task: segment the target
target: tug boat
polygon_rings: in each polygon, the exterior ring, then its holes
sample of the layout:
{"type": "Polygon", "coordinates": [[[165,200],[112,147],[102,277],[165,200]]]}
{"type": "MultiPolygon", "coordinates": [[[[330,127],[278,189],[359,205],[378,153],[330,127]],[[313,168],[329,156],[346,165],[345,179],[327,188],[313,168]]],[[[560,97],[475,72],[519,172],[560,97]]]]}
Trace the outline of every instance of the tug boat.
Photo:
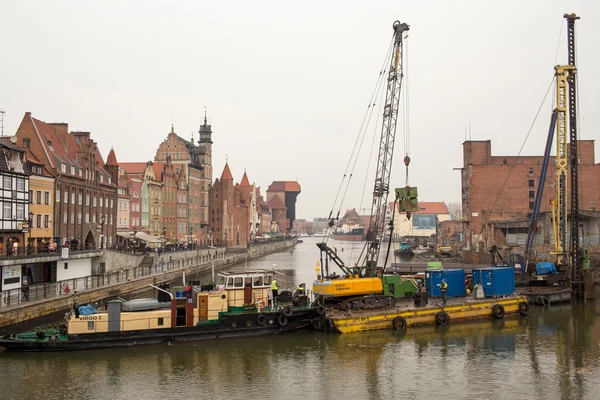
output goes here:
{"type": "Polygon", "coordinates": [[[270,289],[274,272],[265,269],[239,272],[222,272],[217,274],[216,285],[203,286],[195,283],[173,288],[152,286],[158,290],[157,299],[143,299],[126,302],[117,300],[109,301],[105,310],[97,310],[91,305],[79,305],[75,302],[65,316],[65,322],[47,328],[19,334],[12,334],[0,337],[0,346],[12,351],[58,351],[94,349],[209,339],[235,338],[284,333],[310,327],[313,321],[322,319],[325,312],[323,306],[313,305],[303,290],[295,293],[283,290],[274,300],[270,289]]]}

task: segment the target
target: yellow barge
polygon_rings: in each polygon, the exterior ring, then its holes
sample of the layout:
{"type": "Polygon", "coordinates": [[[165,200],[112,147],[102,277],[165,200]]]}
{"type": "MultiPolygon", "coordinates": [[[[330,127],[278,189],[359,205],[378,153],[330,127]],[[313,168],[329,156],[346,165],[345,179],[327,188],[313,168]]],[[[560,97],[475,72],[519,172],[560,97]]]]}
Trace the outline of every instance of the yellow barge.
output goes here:
{"type": "Polygon", "coordinates": [[[496,299],[453,298],[445,306],[434,304],[423,307],[416,307],[408,301],[397,302],[395,306],[382,309],[364,310],[351,310],[327,309],[325,319],[325,331],[335,332],[346,333],[384,329],[404,329],[409,326],[432,325],[447,325],[451,323],[470,320],[490,318],[503,319],[505,315],[518,314],[525,316],[529,311],[526,297],[520,296],[510,296],[496,299]]]}

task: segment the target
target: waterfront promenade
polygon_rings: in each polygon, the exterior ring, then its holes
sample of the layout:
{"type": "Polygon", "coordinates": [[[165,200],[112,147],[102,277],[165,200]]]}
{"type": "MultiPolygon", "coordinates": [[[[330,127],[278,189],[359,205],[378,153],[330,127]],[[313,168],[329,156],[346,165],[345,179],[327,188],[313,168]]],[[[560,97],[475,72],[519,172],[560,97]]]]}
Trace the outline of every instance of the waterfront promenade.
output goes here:
{"type": "Polygon", "coordinates": [[[202,254],[197,250],[174,252],[178,257],[168,253],[144,255],[139,265],[131,268],[111,268],[110,272],[102,275],[89,276],[70,280],[31,286],[26,300],[22,289],[2,292],[2,305],[0,309],[0,328],[45,316],[68,309],[75,300],[80,304],[98,301],[146,289],[151,284],[157,284],[180,279],[184,273],[188,276],[213,269],[217,270],[226,266],[230,266],[275,252],[286,250],[295,244],[295,239],[264,243],[248,248],[219,248],[202,250],[202,254]]]}

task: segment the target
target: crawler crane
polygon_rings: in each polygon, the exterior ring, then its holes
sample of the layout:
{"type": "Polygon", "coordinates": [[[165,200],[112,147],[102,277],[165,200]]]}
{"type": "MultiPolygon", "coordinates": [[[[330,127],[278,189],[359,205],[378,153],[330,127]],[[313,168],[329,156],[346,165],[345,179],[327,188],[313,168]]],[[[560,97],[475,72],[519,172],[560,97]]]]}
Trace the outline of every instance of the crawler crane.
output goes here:
{"type": "MultiPolygon", "coordinates": [[[[325,243],[318,243],[321,255],[322,273],[313,284],[313,292],[320,296],[321,301],[339,305],[342,309],[359,308],[374,308],[390,306],[395,304],[395,297],[384,295],[382,279],[382,270],[377,266],[381,243],[385,229],[385,216],[389,191],[391,171],[403,73],[402,57],[403,53],[403,34],[409,30],[408,24],[397,21],[393,24],[394,35],[392,55],[387,73],[387,84],[386,99],[383,111],[383,118],[378,160],[371,207],[371,213],[363,260],[358,262],[355,267],[348,267],[335,251],[325,243]],[[338,275],[329,271],[330,262],[336,264],[344,275],[338,275]]],[[[404,161],[407,167],[410,160],[407,156],[404,161]]],[[[331,219],[330,226],[334,223],[331,219]]]]}

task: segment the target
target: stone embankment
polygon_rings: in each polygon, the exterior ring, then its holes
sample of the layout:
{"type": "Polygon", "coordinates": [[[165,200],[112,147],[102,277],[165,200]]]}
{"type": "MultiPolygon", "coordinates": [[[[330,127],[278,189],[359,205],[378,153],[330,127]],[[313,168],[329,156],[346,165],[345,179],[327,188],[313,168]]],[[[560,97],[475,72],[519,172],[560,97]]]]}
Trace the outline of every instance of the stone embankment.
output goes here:
{"type": "MultiPolygon", "coordinates": [[[[211,270],[213,261],[215,269],[242,263],[248,260],[260,257],[268,254],[287,250],[295,245],[296,239],[267,243],[252,247],[244,251],[240,251],[236,254],[228,255],[227,249],[206,250],[210,255],[201,256],[199,251],[184,251],[172,253],[163,253],[158,258],[158,263],[164,263],[173,267],[161,273],[137,278],[127,273],[136,267],[135,263],[123,264],[123,255],[106,253],[111,255],[105,258],[107,272],[117,269],[125,273],[127,277],[121,281],[95,288],[75,292],[71,294],[27,303],[5,309],[0,315],[0,328],[5,327],[59,312],[68,310],[75,301],[82,304],[98,301],[123,295],[147,288],[149,284],[156,284],[168,282],[181,278],[183,272],[190,275],[211,270]],[[198,263],[193,263],[197,259],[205,261],[198,263]]],[[[142,256],[138,262],[142,262],[142,256]]]]}

